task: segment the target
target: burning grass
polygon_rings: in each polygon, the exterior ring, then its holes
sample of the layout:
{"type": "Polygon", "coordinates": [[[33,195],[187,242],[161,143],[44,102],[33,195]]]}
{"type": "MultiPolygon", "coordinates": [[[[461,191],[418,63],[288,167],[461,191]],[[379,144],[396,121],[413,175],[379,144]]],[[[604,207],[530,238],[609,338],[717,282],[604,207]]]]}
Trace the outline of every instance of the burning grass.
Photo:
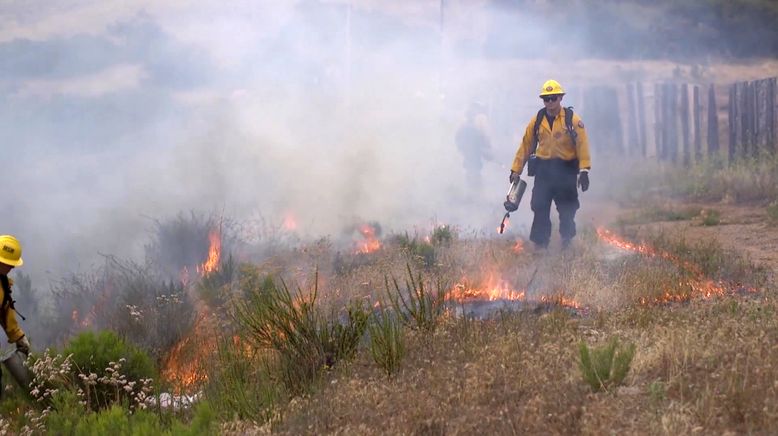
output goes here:
{"type": "Polygon", "coordinates": [[[158,288],[143,285],[155,276],[140,267],[117,267],[113,273],[75,281],[90,299],[111,306],[79,305],[73,327],[88,319],[93,327],[123,319],[133,329],[127,334],[150,334],[131,323],[138,313],[157,317],[156,329],[166,317],[186,326],[181,314],[193,315],[189,330],[168,342],[163,371],[168,379],[211,400],[222,419],[255,420],[283,433],[370,433],[459,432],[599,433],[613,429],[628,433],[663,431],[663,425],[679,432],[722,427],[755,432],[777,423],[761,404],[777,399],[774,392],[752,384],[753,366],[777,357],[770,350],[752,361],[724,347],[742,327],[727,321],[715,326],[719,337],[698,332],[716,317],[750,323],[760,342],[773,340],[770,332],[755,332],[765,310],[774,314],[777,305],[765,288],[767,274],[745,258],[710,242],[693,242],[676,235],[630,231],[620,234],[604,229],[582,228],[575,247],[563,252],[528,253],[520,240],[460,237],[449,229],[436,228],[428,235],[378,237],[376,249],[365,251],[323,240],[275,251],[275,255],[253,264],[242,262],[222,251],[226,245],[214,239],[200,253],[187,284],[171,284],[181,299],[197,298],[190,312],[164,314],[145,305],[133,305],[124,319],[103,309],[121,307],[103,295],[128,295],[134,301],[158,288]],[[616,370],[618,382],[601,379],[609,394],[592,393],[579,369],[582,342],[599,351],[612,336],[636,345],[631,371],[616,370]],[[714,361],[720,358],[749,375],[743,381],[714,361]],[[730,383],[721,386],[694,365],[702,365],[730,383]],[[278,277],[302,284],[293,292],[278,277]]]}

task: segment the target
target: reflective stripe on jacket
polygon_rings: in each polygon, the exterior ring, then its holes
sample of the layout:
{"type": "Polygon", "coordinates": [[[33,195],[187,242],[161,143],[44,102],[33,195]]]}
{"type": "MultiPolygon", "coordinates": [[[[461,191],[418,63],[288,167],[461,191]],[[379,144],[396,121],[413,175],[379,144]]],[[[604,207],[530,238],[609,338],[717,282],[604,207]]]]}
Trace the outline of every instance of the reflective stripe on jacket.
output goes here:
{"type": "MultiPolygon", "coordinates": [[[[5,331],[10,343],[13,343],[19,340],[24,334],[23,330],[20,327],[16,318],[16,314],[14,310],[10,308],[10,301],[0,307],[0,325],[5,331]]],[[[0,302],[5,301],[5,291],[0,285],[0,302]]],[[[11,287],[13,282],[9,277],[9,283],[11,287]]]]}

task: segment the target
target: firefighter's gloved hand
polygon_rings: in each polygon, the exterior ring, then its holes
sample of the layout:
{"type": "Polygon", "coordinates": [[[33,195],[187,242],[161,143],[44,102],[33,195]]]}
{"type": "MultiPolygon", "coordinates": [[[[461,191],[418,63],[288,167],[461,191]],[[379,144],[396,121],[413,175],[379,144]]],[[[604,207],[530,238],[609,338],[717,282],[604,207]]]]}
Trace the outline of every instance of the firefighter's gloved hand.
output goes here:
{"type": "Polygon", "coordinates": [[[31,345],[29,340],[26,336],[26,335],[19,338],[16,342],[16,346],[17,350],[25,354],[25,355],[29,355],[31,347],[31,345]]]}
{"type": "Polygon", "coordinates": [[[588,171],[583,171],[579,174],[578,179],[578,186],[581,188],[582,192],[588,191],[589,185],[588,171]]]}
{"type": "Polygon", "coordinates": [[[511,183],[513,183],[520,180],[520,173],[513,171],[510,172],[509,181],[511,183]]]}

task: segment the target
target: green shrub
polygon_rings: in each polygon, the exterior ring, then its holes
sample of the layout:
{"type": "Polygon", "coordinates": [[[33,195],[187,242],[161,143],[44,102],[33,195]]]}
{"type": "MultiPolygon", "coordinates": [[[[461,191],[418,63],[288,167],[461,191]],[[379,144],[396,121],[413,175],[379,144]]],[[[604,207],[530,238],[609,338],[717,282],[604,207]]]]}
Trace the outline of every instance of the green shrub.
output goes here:
{"type": "Polygon", "coordinates": [[[209,401],[201,401],[194,407],[194,416],[188,426],[176,420],[172,424],[171,434],[178,436],[196,436],[201,435],[205,436],[218,434],[218,423],[215,410],[209,401]]]}
{"type": "Polygon", "coordinates": [[[372,316],[372,320],[369,324],[370,344],[370,351],[374,361],[385,371],[388,376],[395,374],[399,368],[405,351],[402,330],[402,324],[395,313],[385,310],[382,305],[380,310],[372,316]]]}
{"type": "Polygon", "coordinates": [[[768,218],[769,223],[773,225],[778,224],[778,200],[775,200],[767,206],[766,210],[768,218]]]}
{"type": "Polygon", "coordinates": [[[617,338],[613,338],[606,344],[600,347],[590,349],[584,341],[579,344],[580,357],[579,366],[584,380],[595,392],[620,385],[628,373],[635,351],[635,345],[631,344],[621,348],[617,338]]]}
{"type": "Polygon", "coordinates": [[[447,225],[442,225],[434,228],[430,239],[432,244],[437,246],[449,244],[453,241],[455,236],[451,226],[447,225]]]}
{"type": "Polygon", "coordinates": [[[440,280],[436,284],[436,292],[431,292],[425,284],[420,272],[415,279],[410,265],[406,265],[408,276],[405,281],[405,287],[401,289],[396,278],[392,278],[391,287],[389,278],[385,276],[385,287],[392,307],[405,324],[415,329],[430,331],[434,330],[445,309],[444,305],[447,291],[447,287],[440,280]]]}
{"type": "Polygon", "coordinates": [[[219,308],[224,307],[229,298],[230,292],[230,287],[237,276],[237,266],[231,254],[223,261],[215,271],[205,274],[197,285],[198,292],[202,299],[212,308],[219,308]]]}
{"type": "Polygon", "coordinates": [[[52,406],[53,412],[46,417],[45,424],[47,430],[50,434],[65,435],[73,435],[79,421],[87,412],[85,406],[81,404],[77,395],[73,390],[62,389],[54,394],[52,400],[52,406]]]}
{"type": "Polygon", "coordinates": [[[236,416],[240,419],[249,419],[261,422],[266,421],[271,415],[272,409],[283,397],[281,391],[274,382],[269,364],[266,360],[254,354],[249,354],[239,339],[235,338],[223,338],[218,341],[218,352],[214,356],[213,364],[208,368],[208,381],[205,387],[204,394],[215,406],[214,412],[227,419],[232,419],[236,416]]]}
{"type": "Polygon", "coordinates": [[[702,224],[705,226],[712,226],[719,225],[721,221],[720,216],[720,212],[714,209],[706,209],[701,212],[702,220],[702,224]]]}
{"type": "MultiPolygon", "coordinates": [[[[436,247],[431,243],[420,240],[415,234],[412,238],[406,233],[402,235],[397,235],[392,238],[392,241],[398,245],[404,251],[409,254],[414,261],[418,262],[427,268],[430,268],[435,265],[437,257],[436,247]]],[[[444,238],[446,233],[444,232],[439,234],[438,238],[444,238]]]]}
{"type": "Polygon", "coordinates": [[[280,287],[269,277],[260,281],[254,277],[241,280],[242,291],[245,298],[236,304],[234,317],[250,344],[257,348],[274,350],[277,354],[284,384],[294,394],[305,391],[318,377],[321,370],[334,365],[339,361],[352,356],[359,341],[364,334],[367,323],[367,313],[361,305],[351,305],[342,321],[334,316],[325,316],[316,305],[318,283],[307,297],[300,288],[294,296],[282,280],[280,287]]]}
{"type": "Polygon", "coordinates": [[[156,371],[150,357],[145,353],[133,345],[126,342],[110,331],[103,331],[98,333],[84,332],[75,337],[63,350],[63,355],[69,355],[72,363],[72,378],[83,391],[86,396],[87,405],[94,410],[107,407],[113,404],[121,404],[125,401],[130,402],[131,396],[134,392],[127,392],[122,388],[125,384],[121,381],[133,382],[139,390],[143,380],[156,379],[156,371]]]}
{"type": "Polygon", "coordinates": [[[117,405],[111,407],[96,413],[90,413],[82,417],[76,426],[74,435],[79,436],[101,436],[105,435],[120,436],[153,436],[163,434],[163,429],[157,415],[143,410],[139,410],[134,413],[129,414],[127,410],[117,405]]]}

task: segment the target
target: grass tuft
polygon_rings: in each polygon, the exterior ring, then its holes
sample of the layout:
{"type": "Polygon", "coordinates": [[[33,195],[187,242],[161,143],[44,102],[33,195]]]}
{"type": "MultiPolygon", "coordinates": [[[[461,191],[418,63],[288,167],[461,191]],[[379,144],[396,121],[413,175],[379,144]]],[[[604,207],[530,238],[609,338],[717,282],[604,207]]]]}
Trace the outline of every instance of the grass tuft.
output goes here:
{"type": "Polygon", "coordinates": [[[368,326],[370,337],[370,351],[373,359],[384,371],[390,377],[398,371],[405,352],[405,348],[401,321],[394,312],[384,309],[382,305],[379,310],[373,314],[372,320],[368,326]]]}
{"type": "Polygon", "coordinates": [[[705,209],[700,214],[702,218],[702,225],[707,226],[715,226],[721,224],[721,220],[720,211],[713,209],[705,209]]]}
{"type": "Polygon", "coordinates": [[[360,304],[352,304],[342,320],[332,316],[324,316],[323,311],[316,306],[318,278],[312,292],[306,296],[299,288],[294,295],[282,280],[279,286],[269,276],[263,280],[242,280],[245,299],[236,304],[234,315],[236,322],[246,334],[248,342],[256,348],[275,352],[284,385],[292,394],[305,393],[318,378],[323,369],[334,366],[337,362],[352,356],[366,329],[368,316],[366,310],[360,304]]]}
{"type": "Polygon", "coordinates": [[[392,278],[390,287],[389,277],[385,277],[385,286],[391,305],[395,312],[399,314],[404,323],[414,329],[429,331],[434,330],[438,323],[439,319],[443,313],[446,294],[446,287],[440,280],[436,284],[436,292],[431,292],[424,282],[420,272],[415,278],[409,264],[406,266],[408,275],[405,281],[405,287],[401,288],[396,278],[392,278]]]}
{"type": "Polygon", "coordinates": [[[628,372],[635,353],[635,344],[630,344],[625,347],[621,347],[617,338],[612,338],[607,344],[591,349],[585,342],[581,342],[579,346],[580,357],[579,366],[584,380],[594,391],[607,390],[613,387],[621,385],[628,372]]]}
{"type": "Polygon", "coordinates": [[[768,221],[771,225],[778,225],[778,200],[775,200],[768,205],[766,209],[768,221]]]}

